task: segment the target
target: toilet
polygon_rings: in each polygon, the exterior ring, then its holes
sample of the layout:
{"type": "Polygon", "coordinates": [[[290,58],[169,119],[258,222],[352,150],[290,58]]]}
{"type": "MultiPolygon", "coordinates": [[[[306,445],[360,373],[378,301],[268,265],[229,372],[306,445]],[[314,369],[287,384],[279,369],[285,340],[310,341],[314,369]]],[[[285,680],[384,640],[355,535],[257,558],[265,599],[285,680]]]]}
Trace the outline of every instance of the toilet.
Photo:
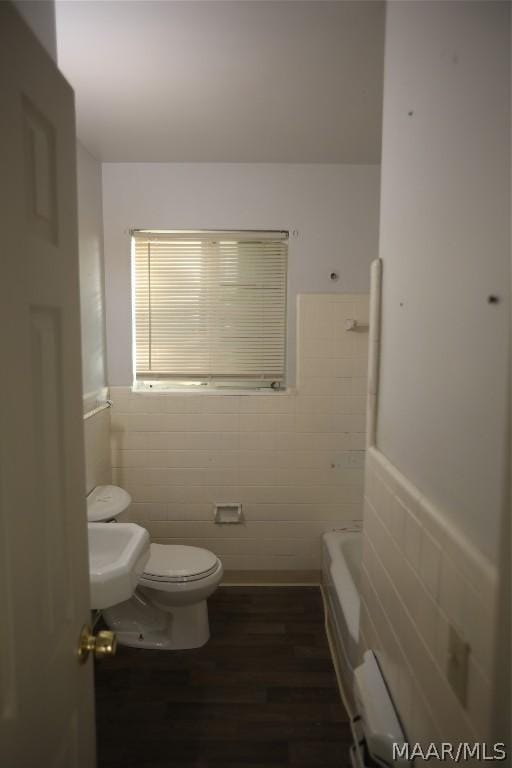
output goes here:
{"type": "MultiPolygon", "coordinates": [[[[217,589],[223,574],[223,565],[214,553],[202,548],[178,545],[166,545],[151,543],[150,556],[135,592],[130,600],[103,610],[102,615],[109,628],[116,633],[119,644],[133,647],[168,650],[191,649],[204,645],[209,639],[209,628],[207,599],[217,589]]],[[[97,486],[87,497],[87,513],[89,522],[114,523],[131,504],[131,497],[125,490],[116,486],[97,486]]]]}

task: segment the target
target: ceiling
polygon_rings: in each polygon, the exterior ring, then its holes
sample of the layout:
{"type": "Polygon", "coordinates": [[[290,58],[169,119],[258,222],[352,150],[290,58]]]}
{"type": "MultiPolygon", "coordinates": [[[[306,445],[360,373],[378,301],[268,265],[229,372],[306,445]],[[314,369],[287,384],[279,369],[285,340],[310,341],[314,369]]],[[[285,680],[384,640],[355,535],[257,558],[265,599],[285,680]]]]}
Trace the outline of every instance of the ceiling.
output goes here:
{"type": "Polygon", "coordinates": [[[380,159],[384,22],[384,2],[369,0],[194,0],[61,0],[56,3],[57,38],[59,66],[75,90],[79,139],[101,161],[152,162],[273,162],[378,163],[380,159]]]}

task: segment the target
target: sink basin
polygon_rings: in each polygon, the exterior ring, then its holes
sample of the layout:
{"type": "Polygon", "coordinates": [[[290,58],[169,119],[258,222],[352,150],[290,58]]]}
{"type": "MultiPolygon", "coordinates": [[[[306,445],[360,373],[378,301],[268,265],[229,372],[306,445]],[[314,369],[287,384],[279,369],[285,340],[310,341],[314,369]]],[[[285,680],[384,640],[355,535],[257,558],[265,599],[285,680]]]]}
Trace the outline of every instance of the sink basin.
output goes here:
{"type": "Polygon", "coordinates": [[[91,609],[104,609],[128,600],[133,594],[150,555],[150,538],[148,532],[143,528],[133,523],[88,523],[90,585],[91,593],[91,609]]]}

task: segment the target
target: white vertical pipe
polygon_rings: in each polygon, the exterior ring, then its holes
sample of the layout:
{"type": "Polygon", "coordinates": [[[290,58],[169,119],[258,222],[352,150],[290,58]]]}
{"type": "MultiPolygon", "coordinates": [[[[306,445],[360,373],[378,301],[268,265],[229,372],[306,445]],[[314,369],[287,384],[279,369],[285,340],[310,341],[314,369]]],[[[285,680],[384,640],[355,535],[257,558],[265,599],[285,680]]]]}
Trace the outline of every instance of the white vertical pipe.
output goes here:
{"type": "Polygon", "coordinates": [[[376,443],[377,407],[380,349],[381,313],[382,259],[378,258],[372,262],[371,267],[369,329],[368,372],[367,397],[367,447],[374,447],[376,443]]]}

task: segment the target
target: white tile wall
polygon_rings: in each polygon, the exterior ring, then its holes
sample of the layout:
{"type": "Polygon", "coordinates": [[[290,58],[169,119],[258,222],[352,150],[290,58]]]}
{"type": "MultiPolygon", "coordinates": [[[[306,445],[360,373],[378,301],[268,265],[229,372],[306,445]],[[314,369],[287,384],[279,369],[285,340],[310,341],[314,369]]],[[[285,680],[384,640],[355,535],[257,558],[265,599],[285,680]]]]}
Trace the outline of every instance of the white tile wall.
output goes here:
{"type": "Polygon", "coordinates": [[[497,577],[492,565],[482,557],[462,535],[447,525],[446,518],[393,467],[376,448],[369,448],[366,459],[361,627],[361,652],[367,648],[376,650],[406,731],[409,741],[481,741],[490,735],[492,650],[497,577]],[[447,679],[449,625],[453,625],[470,647],[467,702],[463,706],[454,693],[447,679]]]}
{"type": "Polygon", "coordinates": [[[85,465],[86,483],[86,491],[87,495],[95,486],[111,483],[110,427],[110,409],[104,409],[84,420],[85,465]]]}
{"type": "Polygon", "coordinates": [[[344,319],[351,318],[368,323],[368,296],[362,295],[309,294],[298,297],[298,379],[297,392],[241,395],[132,393],[129,387],[112,387],[112,460],[114,481],[129,490],[134,500],[129,517],[147,527],[155,541],[175,541],[209,548],[221,556],[226,569],[261,570],[304,570],[320,568],[320,534],[339,523],[362,518],[367,352],[367,332],[345,332],[344,319]],[[216,526],[213,521],[214,502],[242,502],[245,523],[233,526],[216,526]]]}

